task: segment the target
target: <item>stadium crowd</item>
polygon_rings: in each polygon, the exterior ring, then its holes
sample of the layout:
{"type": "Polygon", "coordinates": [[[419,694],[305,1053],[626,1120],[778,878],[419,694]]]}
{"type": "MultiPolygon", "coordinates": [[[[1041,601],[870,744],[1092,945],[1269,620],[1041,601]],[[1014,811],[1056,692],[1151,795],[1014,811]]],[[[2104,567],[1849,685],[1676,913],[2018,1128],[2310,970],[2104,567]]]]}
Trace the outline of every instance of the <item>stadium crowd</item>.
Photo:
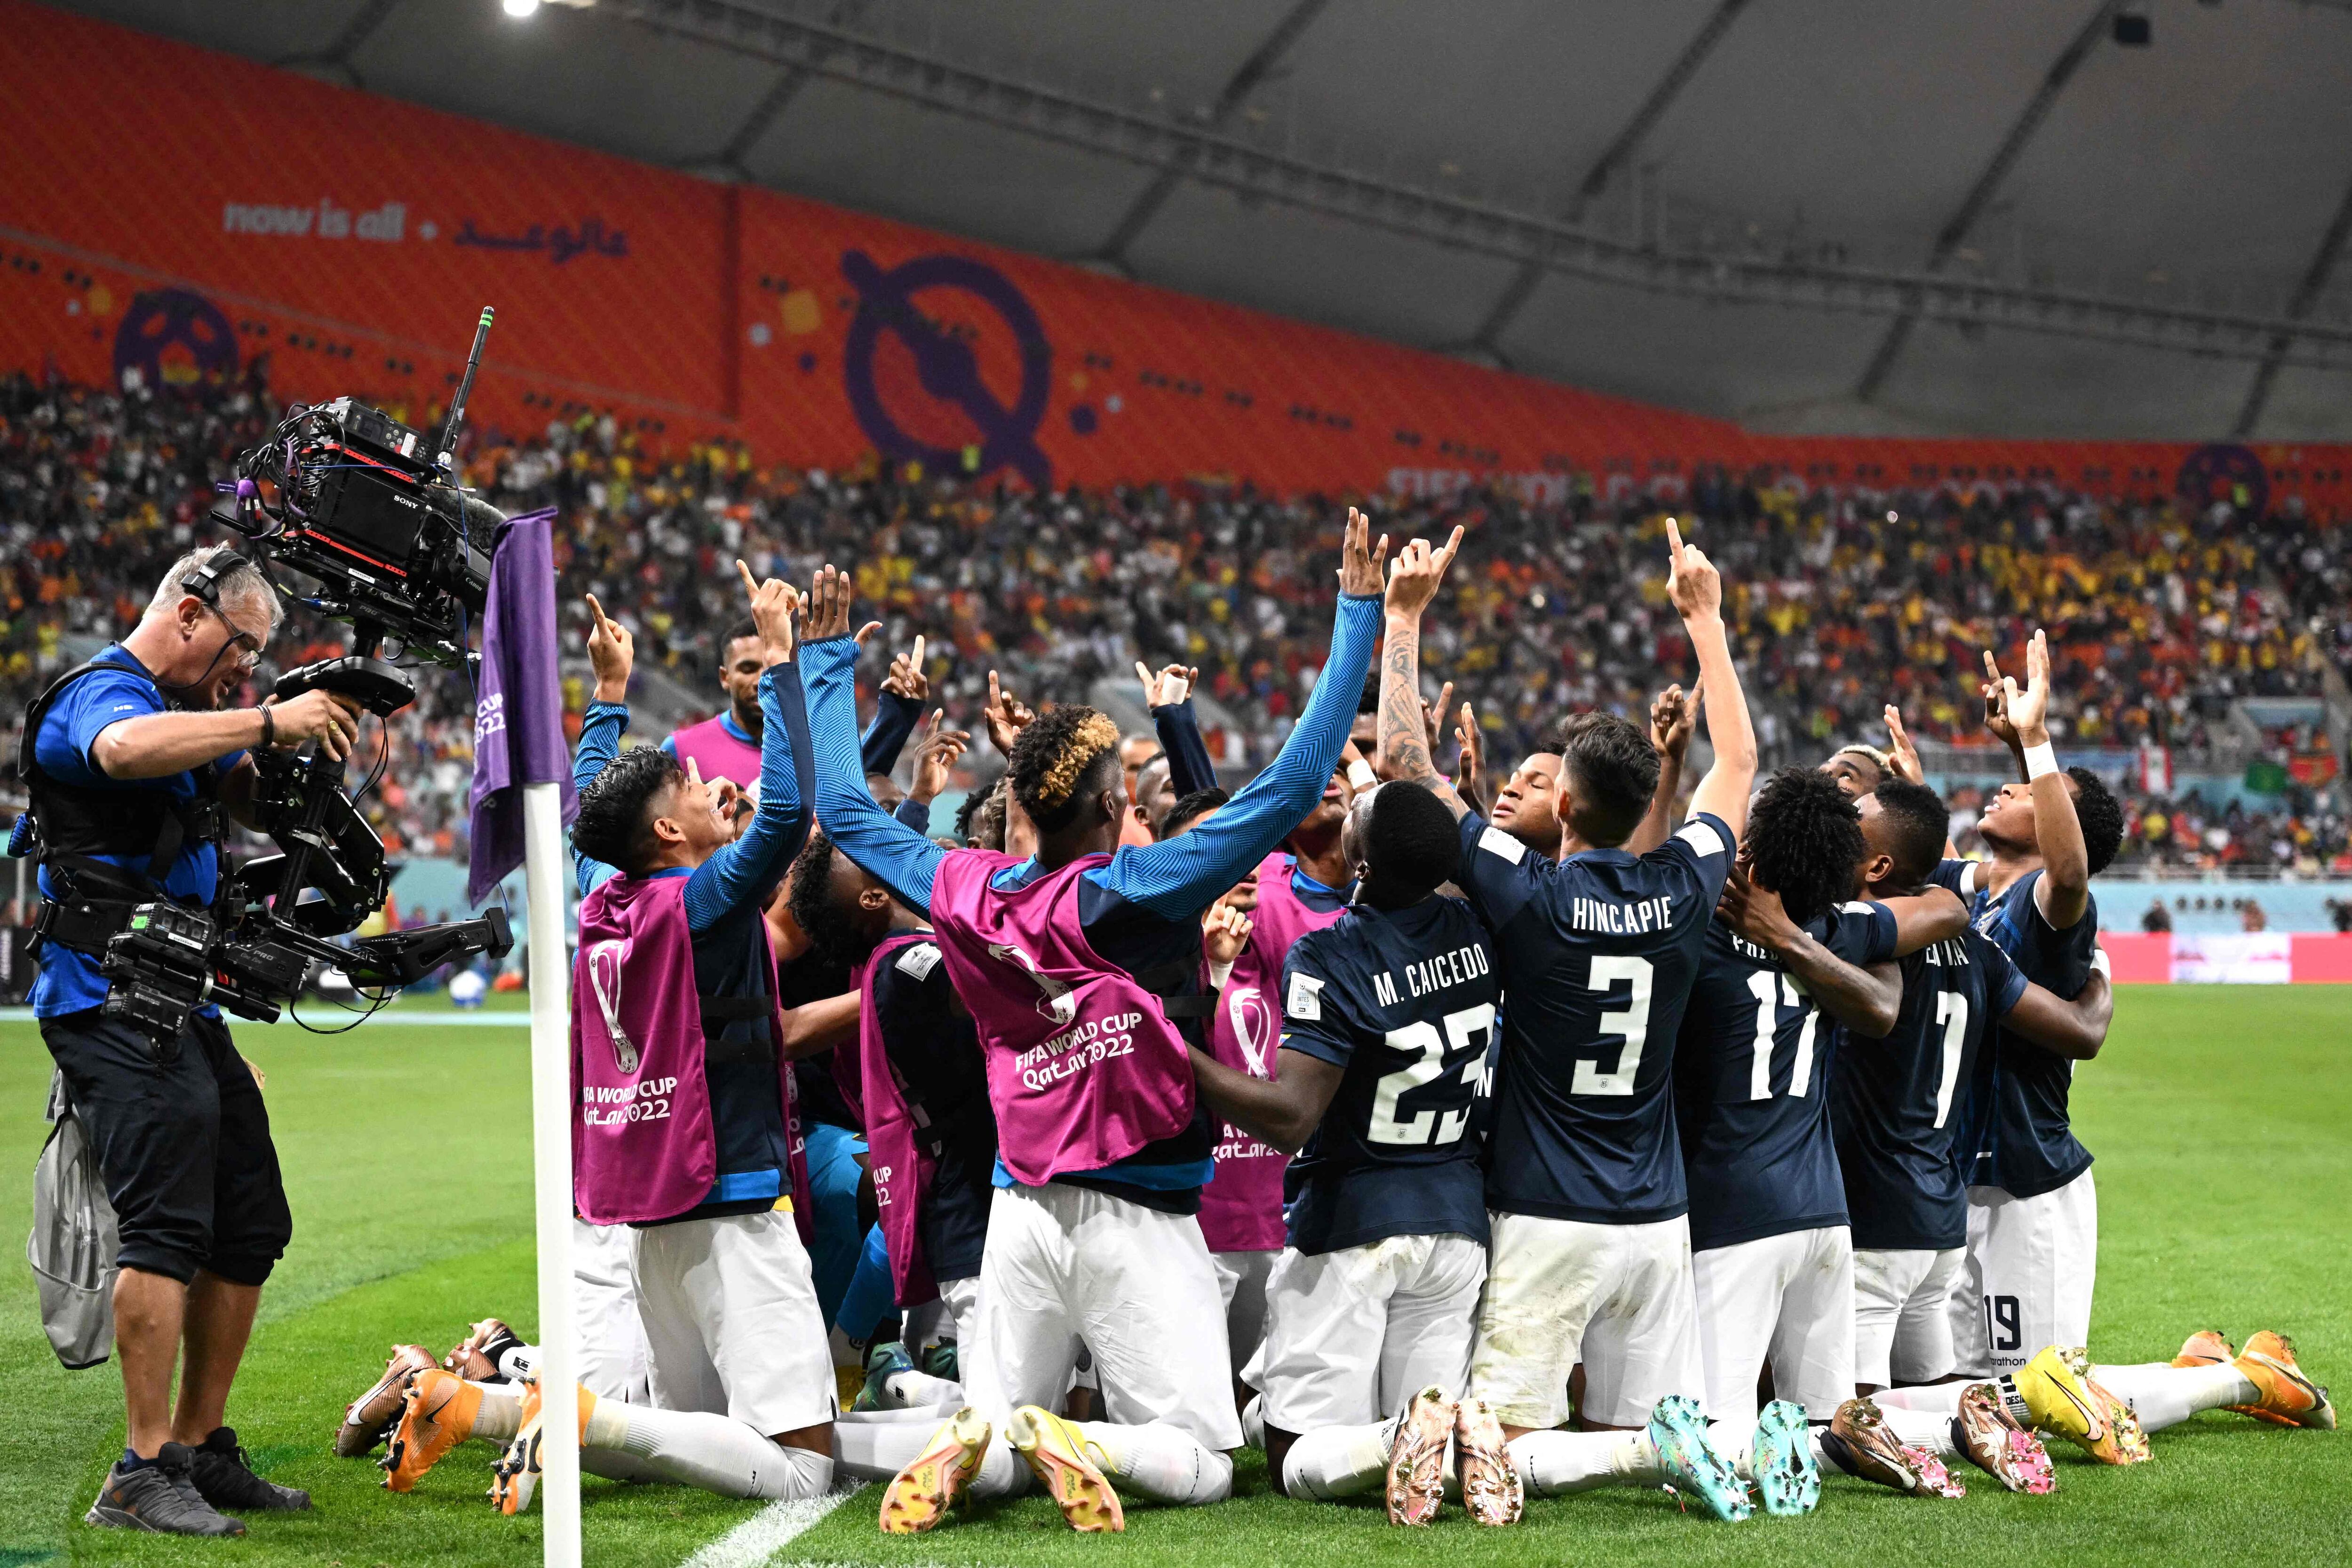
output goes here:
{"type": "MultiPolygon", "coordinates": [[[[861,597],[887,607],[889,647],[928,632],[933,700],[973,731],[991,668],[1020,692],[1075,692],[1144,661],[1191,665],[1241,731],[1210,736],[1224,763],[1262,765],[1286,736],[1325,658],[1320,582],[1301,564],[1337,547],[1324,505],[1198,487],[1039,495],[874,466],[845,475],[758,465],[740,444],[691,442],[678,451],[607,415],[585,414],[524,437],[476,431],[467,476],[504,510],[556,506],[566,616],[592,590],[642,637],[642,657],[698,691],[715,688],[715,638],[730,619],[731,559],[800,581],[824,560],[859,561],[861,597]]],[[[1673,505],[1735,584],[1726,610],[1768,762],[1806,757],[1847,738],[1882,738],[1881,707],[1898,701],[1919,739],[1986,745],[1977,698],[1979,649],[2018,650],[2034,625],[2049,626],[2064,704],[2051,722],[2062,744],[2205,746],[2234,698],[2315,693],[2325,660],[2352,660],[2352,533],[2285,510],[2249,519],[2227,508],[2105,502],[2037,488],[1876,496],[1780,488],[1717,471],[1699,474],[1673,505]]],[[[132,617],[158,571],[207,528],[214,484],[279,414],[258,368],[236,384],[122,393],[13,376],[0,385],[0,692],[17,712],[50,676],[132,617]]],[[[1651,671],[1685,659],[1654,561],[1666,508],[1644,496],[1613,500],[1580,476],[1564,503],[1534,507],[1496,490],[1381,501],[1377,524],[1402,537],[1466,524],[1469,534],[1433,632],[1430,668],[1475,704],[1498,761],[1532,749],[1545,716],[1584,707],[1643,712],[1651,671]]],[[[462,853],[470,753],[470,691],[448,678],[423,680],[419,703],[362,737],[362,763],[394,752],[365,809],[394,853],[462,853]]],[[[2126,859],[2192,866],[2327,864],[2345,852],[2344,821],[2299,787],[2275,813],[2150,801],[2136,811],[2126,859]]],[[[339,647],[338,630],[299,616],[275,660],[288,665],[339,647]]]]}

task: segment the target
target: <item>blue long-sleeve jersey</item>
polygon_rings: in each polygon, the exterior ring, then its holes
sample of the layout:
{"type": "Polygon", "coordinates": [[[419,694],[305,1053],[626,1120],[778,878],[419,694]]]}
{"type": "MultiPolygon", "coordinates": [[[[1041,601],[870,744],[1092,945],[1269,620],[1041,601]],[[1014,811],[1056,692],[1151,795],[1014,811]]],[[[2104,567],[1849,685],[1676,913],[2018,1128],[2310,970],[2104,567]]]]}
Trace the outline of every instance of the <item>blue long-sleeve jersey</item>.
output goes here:
{"type": "Polygon", "coordinates": [[[1189,696],[1183,701],[1156,706],[1150,710],[1158,739],[1170,765],[1171,791],[1175,800],[1216,784],[1215,769],[1200,729],[1194,706],[1189,696]]]}
{"type": "MultiPolygon", "coordinates": [[[[654,876],[687,878],[685,897],[698,992],[704,995],[761,999],[773,994],[774,976],[760,936],[764,910],[807,837],[814,794],[806,707],[795,665],[772,666],[759,683],[764,729],[759,804],[743,833],[698,867],[655,872],[654,876]]],[[[717,1152],[717,1179],[705,1202],[677,1219],[764,1210],[784,1193],[789,1148],[774,1052],[764,1020],[731,1021],[708,1038],[705,1069],[717,1152]]],[[[575,757],[575,784],[583,789],[613,761],[629,718],[625,705],[598,702],[590,706],[575,757]]],[[[575,877],[583,897],[617,873],[617,868],[573,849],[575,877]]]]}
{"type": "MultiPolygon", "coordinates": [[[[1381,622],[1380,599],[1342,595],[1329,659],[1295,730],[1272,764],[1208,820],[1167,843],[1118,849],[1108,863],[1084,874],[1079,889],[1079,917],[1088,942],[1104,959],[1134,975],[1159,973],[1199,962],[1201,913],[1276,847],[1318,802],[1346,742],[1381,622]]],[[[898,900],[928,918],[935,872],[947,851],[892,819],[874,803],[857,769],[853,675],[856,646],[846,637],[803,644],[811,736],[816,751],[816,810],[828,837],[857,865],[884,882],[898,900]]],[[[1213,1125],[1203,1110],[1192,1128],[1078,1184],[1104,1186],[1160,1207],[1192,1213],[1213,1167],[1213,1125]]],[[[994,886],[1017,889],[1046,871],[1033,858],[996,873],[994,886]]]]}

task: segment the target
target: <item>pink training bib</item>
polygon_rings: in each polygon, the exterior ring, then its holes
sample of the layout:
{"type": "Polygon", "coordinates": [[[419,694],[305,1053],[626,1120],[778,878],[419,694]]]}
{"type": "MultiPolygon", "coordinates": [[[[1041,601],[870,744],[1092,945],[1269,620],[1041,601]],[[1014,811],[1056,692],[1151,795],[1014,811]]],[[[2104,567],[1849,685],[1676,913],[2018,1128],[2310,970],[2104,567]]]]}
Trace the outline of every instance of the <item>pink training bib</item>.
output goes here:
{"type": "Polygon", "coordinates": [[[992,875],[1018,862],[994,851],[962,849],[945,854],[935,874],[930,909],[936,934],[958,994],[973,1017],[983,1052],[1003,1165],[1018,1183],[1038,1186],[1058,1174],[1100,1170],[1188,1127],[1194,1112],[1194,1084],[1186,1045],[1164,1015],[1160,999],[1094,952],[1082,930],[1077,904],[1080,878],[1110,857],[1087,856],[1010,891],[990,887],[992,875]]]}
{"type": "MultiPolygon", "coordinates": [[[[1296,857],[1280,850],[1265,858],[1257,869],[1258,900],[1251,935],[1218,997],[1210,1032],[1212,1052],[1223,1065],[1265,1080],[1274,1079],[1282,1023],[1281,974],[1289,947],[1304,933],[1333,925],[1342,911],[1319,912],[1301,902],[1293,887],[1296,857]]],[[[1211,1251],[1278,1250],[1286,1244],[1282,1188],[1289,1157],[1230,1122],[1223,1122],[1218,1141],[1214,1177],[1202,1193],[1199,1222],[1211,1251]]]]}
{"type": "MultiPolygon", "coordinates": [[[[593,1224],[643,1223],[672,1218],[706,1202],[716,1179],[716,1143],[705,1071],[703,1024],[684,897],[688,878],[614,876],[582,900],[571,1012],[575,1208],[593,1224]]],[[[813,1236],[804,1142],[789,1063],[779,1057],[779,1086],[789,1147],[787,1177],[797,1226],[805,1244],[813,1236]]],[[[766,973],[774,971],[764,921],[754,922],[766,973]]],[[[781,1014],[771,998],[770,1039],[783,1039],[781,1014]]]]}
{"type": "Polygon", "coordinates": [[[938,1289],[921,1248],[919,1220],[923,1195],[929,1187],[936,1163],[919,1138],[898,1077],[888,1058],[875,994],[875,978],[908,947],[932,941],[929,933],[910,932],[885,939],[860,966],[857,974],[861,1004],[860,1031],[856,1068],[873,1179],[891,1268],[895,1298],[900,1306],[911,1306],[935,1298],[938,1289]]]}
{"type": "Polygon", "coordinates": [[[761,773],[761,747],[756,742],[745,741],[729,731],[724,713],[673,732],[670,747],[682,768],[691,758],[704,781],[724,777],[756,796],[761,773]]]}

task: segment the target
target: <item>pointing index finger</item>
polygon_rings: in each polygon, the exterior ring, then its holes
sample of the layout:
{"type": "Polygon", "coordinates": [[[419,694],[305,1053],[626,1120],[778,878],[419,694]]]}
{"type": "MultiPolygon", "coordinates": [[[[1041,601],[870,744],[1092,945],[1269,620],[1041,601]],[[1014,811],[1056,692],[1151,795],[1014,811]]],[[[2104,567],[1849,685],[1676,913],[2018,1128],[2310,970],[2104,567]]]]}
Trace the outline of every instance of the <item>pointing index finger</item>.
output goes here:
{"type": "Polygon", "coordinates": [[[737,558],[736,564],[743,584],[748,592],[756,598],[759,592],[759,585],[746,563],[740,558],[737,558]]]}
{"type": "Polygon", "coordinates": [[[1679,568],[1683,560],[1685,545],[1676,520],[1669,516],[1665,523],[1671,560],[1675,567],[1679,568]]]}

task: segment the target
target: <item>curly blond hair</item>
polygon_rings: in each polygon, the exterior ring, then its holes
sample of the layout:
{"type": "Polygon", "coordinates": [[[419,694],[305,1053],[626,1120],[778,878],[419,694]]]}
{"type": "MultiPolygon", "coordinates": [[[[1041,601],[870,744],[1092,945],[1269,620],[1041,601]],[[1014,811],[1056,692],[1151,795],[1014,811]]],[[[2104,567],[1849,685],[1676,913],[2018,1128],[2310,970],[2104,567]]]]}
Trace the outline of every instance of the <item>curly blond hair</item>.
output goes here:
{"type": "Polygon", "coordinates": [[[1111,719],[1093,708],[1076,706],[1055,709],[1023,729],[1007,767],[1014,795],[1037,826],[1047,831],[1067,825],[1080,804],[1079,788],[1090,771],[1106,756],[1115,754],[1120,732],[1111,719]]]}

